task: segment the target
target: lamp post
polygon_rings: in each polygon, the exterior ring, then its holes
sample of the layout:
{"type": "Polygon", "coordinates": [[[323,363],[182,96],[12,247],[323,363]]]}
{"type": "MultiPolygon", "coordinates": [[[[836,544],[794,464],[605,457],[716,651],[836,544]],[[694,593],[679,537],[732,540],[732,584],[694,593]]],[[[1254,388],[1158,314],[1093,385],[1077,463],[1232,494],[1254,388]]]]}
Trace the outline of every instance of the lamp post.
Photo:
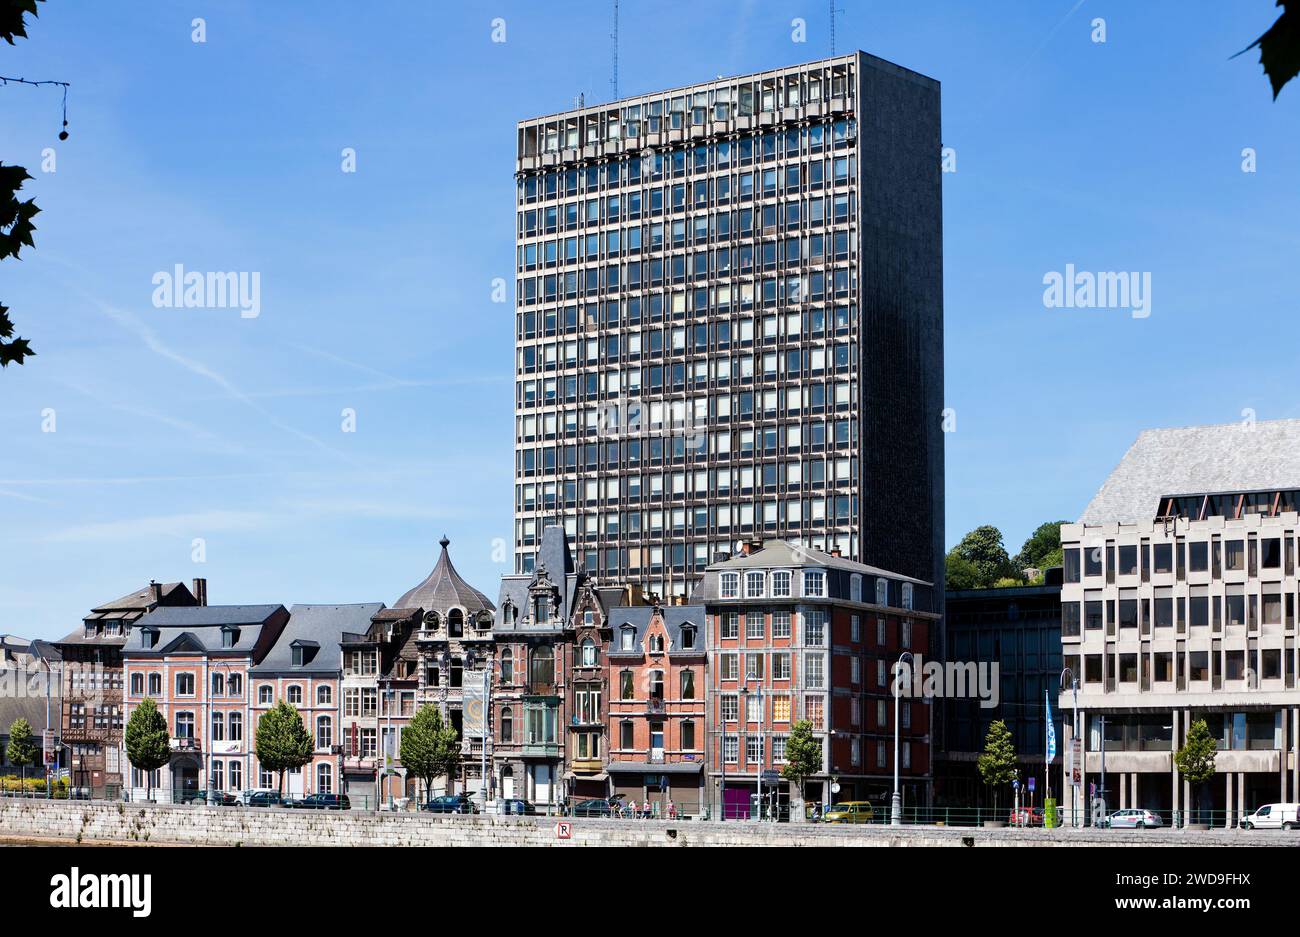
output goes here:
{"type": "MultiPolygon", "coordinates": [[[[1079,736],[1079,712],[1077,702],[1078,678],[1069,667],[1064,667],[1060,676],[1059,685],[1062,689],[1065,685],[1067,675],[1069,676],[1072,690],[1072,726],[1071,749],[1071,762],[1073,762],[1075,746],[1077,741],[1080,755],[1082,757],[1082,745],[1079,736]]],[[[1078,785],[1073,784],[1073,778],[1069,778],[1072,793],[1071,802],[1071,827],[1078,826],[1077,815],[1078,785]]],[[[1062,793],[1067,782],[1065,774],[1064,758],[1063,760],[1062,777],[1063,775],[1062,793]]],[[[1072,770],[1078,770],[1082,777],[1083,765],[1072,765],[1072,770]]]]}
{"type": "MultiPolygon", "coordinates": [[[[891,826],[902,826],[902,812],[899,773],[900,732],[900,712],[901,684],[900,677],[903,665],[905,660],[910,669],[914,659],[910,651],[904,651],[899,657],[895,667],[894,678],[895,711],[894,780],[891,808],[891,826]]],[[[909,688],[913,676],[909,674],[909,688]]]]}

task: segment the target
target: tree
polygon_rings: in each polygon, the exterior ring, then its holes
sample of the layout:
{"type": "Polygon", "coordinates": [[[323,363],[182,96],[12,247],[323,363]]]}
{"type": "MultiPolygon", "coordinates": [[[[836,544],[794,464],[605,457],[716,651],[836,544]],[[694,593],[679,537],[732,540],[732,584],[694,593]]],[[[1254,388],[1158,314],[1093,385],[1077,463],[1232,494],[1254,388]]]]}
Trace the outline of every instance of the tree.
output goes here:
{"type": "Polygon", "coordinates": [[[433,779],[445,775],[449,778],[457,771],[460,758],[460,740],[454,726],[443,722],[440,708],[433,704],[424,704],[417,712],[408,726],[403,728],[400,741],[399,760],[406,770],[424,782],[424,790],[427,797],[431,791],[433,779]]]}
{"type": "MultiPolygon", "coordinates": [[[[23,246],[34,247],[32,233],[35,229],[32,219],[39,210],[33,199],[22,201],[17,197],[24,181],[32,178],[23,167],[0,165],[0,261],[10,257],[17,258],[23,246]]],[[[13,46],[15,37],[27,38],[25,14],[37,15],[37,0],[0,0],[0,37],[13,46]]],[[[8,314],[9,309],[0,302],[0,369],[12,362],[21,365],[26,357],[34,355],[26,339],[14,336],[14,325],[8,314]]]]}
{"type": "MultiPolygon", "coordinates": [[[[990,525],[983,525],[965,535],[949,555],[970,564],[974,572],[974,588],[991,588],[1000,579],[1006,577],[1018,577],[1018,572],[1011,563],[1003,542],[1003,536],[998,528],[990,525]]],[[[965,565],[959,565],[958,569],[965,570],[965,565]]]]}
{"type": "Polygon", "coordinates": [[[979,588],[979,573],[974,564],[963,556],[958,554],[955,548],[947,554],[945,559],[946,579],[946,590],[953,591],[968,590],[979,588]]]}
{"type": "Polygon", "coordinates": [[[979,755],[977,762],[978,771],[985,784],[992,789],[995,811],[1000,805],[1000,793],[1003,788],[1011,783],[1018,775],[1015,751],[1010,730],[1002,719],[992,722],[986,737],[984,752],[979,755]]]}
{"type": "Polygon", "coordinates": [[[32,729],[26,718],[18,717],[11,725],[9,729],[9,737],[8,756],[11,763],[19,766],[22,770],[22,786],[21,790],[25,790],[25,772],[28,765],[36,764],[37,752],[32,729]]]}
{"type": "Polygon", "coordinates": [[[1054,521],[1041,524],[1025,541],[1020,551],[1012,561],[1017,572],[1023,574],[1023,570],[1027,568],[1044,569],[1054,565],[1060,565],[1063,560],[1060,537],[1060,525],[1069,521],[1054,521]]]}
{"type": "Polygon", "coordinates": [[[809,720],[799,720],[793,724],[786,745],[786,763],[781,770],[781,776],[798,787],[801,802],[806,800],[805,784],[806,779],[822,769],[822,750],[820,742],[813,736],[813,727],[809,720]]]}
{"type": "Polygon", "coordinates": [[[1260,61],[1273,89],[1273,97],[1275,101],[1283,87],[1300,72],[1300,3],[1295,0],[1277,0],[1276,6],[1281,7],[1285,10],[1269,29],[1247,48],[1235,54],[1233,58],[1257,47],[1260,51],[1260,61]]]}
{"type": "Polygon", "coordinates": [[[34,17],[38,16],[37,3],[45,0],[0,0],[0,37],[13,46],[15,37],[27,38],[25,16],[28,12],[34,17]]]}
{"type": "Polygon", "coordinates": [[[125,739],[128,761],[136,768],[145,773],[146,779],[147,797],[152,800],[152,773],[167,764],[170,758],[170,737],[166,722],[152,698],[146,698],[133,711],[125,729],[125,739]]]}
{"type": "Polygon", "coordinates": [[[1179,772],[1188,783],[1197,790],[1198,811],[1206,787],[1215,774],[1216,740],[1211,736],[1205,719],[1196,719],[1189,728],[1184,745],[1176,752],[1174,760],[1179,772]]]}
{"type": "Polygon", "coordinates": [[[268,770],[278,772],[278,790],[283,795],[284,775],[287,770],[301,768],[312,759],[313,742],[296,708],[281,699],[276,705],[262,716],[257,726],[255,738],[255,752],[262,767],[268,770]]]}

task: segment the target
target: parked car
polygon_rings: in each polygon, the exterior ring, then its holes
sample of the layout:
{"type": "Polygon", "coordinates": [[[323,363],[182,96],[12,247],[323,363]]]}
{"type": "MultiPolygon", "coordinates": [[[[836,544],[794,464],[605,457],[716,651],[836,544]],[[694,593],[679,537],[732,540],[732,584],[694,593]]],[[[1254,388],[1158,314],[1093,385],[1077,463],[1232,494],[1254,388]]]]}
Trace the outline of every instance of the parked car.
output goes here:
{"type": "Polygon", "coordinates": [[[609,817],[613,815],[613,808],[609,800],[597,798],[577,802],[572,806],[571,815],[577,817],[609,817]]]}
{"type": "Polygon", "coordinates": [[[281,795],[278,791],[272,790],[263,790],[259,789],[251,792],[245,802],[245,806],[256,807],[265,807],[282,805],[283,800],[281,795]]]}
{"type": "Polygon", "coordinates": [[[254,788],[240,791],[237,796],[238,803],[242,805],[247,806],[254,795],[258,794],[277,793],[276,789],[270,788],[254,788]]]}
{"type": "Polygon", "coordinates": [[[1036,826],[1040,827],[1044,825],[1044,816],[1042,810],[1038,808],[1022,807],[1013,809],[1008,820],[1008,826],[1031,827],[1036,826]]]}
{"type": "Polygon", "coordinates": [[[874,819],[874,813],[873,806],[867,801],[847,801],[827,806],[822,816],[823,822],[832,823],[871,823],[874,819]]]}
{"type": "Polygon", "coordinates": [[[1102,825],[1109,828],[1117,829],[1121,828],[1136,829],[1159,827],[1163,826],[1163,822],[1160,816],[1151,811],[1138,808],[1131,808],[1117,811],[1102,821],[1102,825]]]}
{"type": "Polygon", "coordinates": [[[331,793],[314,793],[304,797],[284,802],[284,806],[299,809],[319,809],[346,810],[350,809],[350,801],[348,795],[343,795],[331,793]]]}
{"type": "Polygon", "coordinates": [[[1279,829],[1292,830],[1300,828],[1300,804],[1294,803],[1275,803],[1261,806],[1253,813],[1246,816],[1242,821],[1241,825],[1243,829],[1279,829]]]}
{"type": "Polygon", "coordinates": [[[439,813],[466,814],[473,814],[478,812],[477,808],[468,796],[462,793],[443,795],[434,798],[423,805],[422,809],[428,812],[439,813]]]}
{"type": "Polygon", "coordinates": [[[200,790],[196,792],[187,792],[182,797],[182,802],[200,806],[210,805],[217,806],[232,806],[238,803],[237,797],[229,792],[200,790]]]}
{"type": "Polygon", "coordinates": [[[526,800],[516,798],[514,799],[505,799],[500,802],[499,813],[507,815],[536,815],[536,808],[532,803],[526,800]]]}

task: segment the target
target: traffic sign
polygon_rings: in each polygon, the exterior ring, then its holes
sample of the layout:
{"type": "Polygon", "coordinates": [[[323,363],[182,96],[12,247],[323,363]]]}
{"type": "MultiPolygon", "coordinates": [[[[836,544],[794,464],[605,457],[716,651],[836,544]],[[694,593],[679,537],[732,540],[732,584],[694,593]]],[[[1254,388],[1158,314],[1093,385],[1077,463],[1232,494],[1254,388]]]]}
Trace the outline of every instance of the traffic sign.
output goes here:
{"type": "Polygon", "coordinates": [[[555,833],[557,838],[566,840],[571,838],[572,832],[572,825],[570,821],[558,821],[555,825],[555,833]]]}
{"type": "Polygon", "coordinates": [[[1032,793],[1035,789],[1035,776],[1031,776],[1027,779],[1028,783],[1028,790],[1032,793]]]}

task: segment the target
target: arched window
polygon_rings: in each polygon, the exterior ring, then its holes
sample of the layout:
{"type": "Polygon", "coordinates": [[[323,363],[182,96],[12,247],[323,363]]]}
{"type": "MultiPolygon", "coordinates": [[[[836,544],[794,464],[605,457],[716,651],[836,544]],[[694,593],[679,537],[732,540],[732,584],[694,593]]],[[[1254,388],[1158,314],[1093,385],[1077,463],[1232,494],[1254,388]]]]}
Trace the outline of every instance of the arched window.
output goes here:
{"type": "Polygon", "coordinates": [[[301,706],[303,698],[303,688],[299,685],[292,685],[288,688],[287,695],[287,701],[292,705],[297,706],[301,706]]]}
{"type": "Polygon", "coordinates": [[[553,685],[555,676],[554,655],[553,650],[549,647],[539,647],[533,651],[530,663],[530,684],[535,688],[548,688],[553,685]]]}
{"type": "Polygon", "coordinates": [[[513,683],[513,654],[511,649],[508,647],[502,651],[501,660],[501,679],[504,685],[513,683]]]}
{"type": "Polygon", "coordinates": [[[424,624],[427,630],[437,630],[440,624],[440,617],[436,611],[427,611],[424,617],[424,624]]]}
{"type": "Polygon", "coordinates": [[[594,642],[589,638],[583,640],[581,647],[581,665],[585,667],[590,667],[597,666],[598,662],[598,650],[594,642]]]}
{"type": "Polygon", "coordinates": [[[462,610],[458,608],[452,608],[448,614],[448,632],[450,637],[459,637],[463,635],[464,618],[464,614],[462,610]]]}
{"type": "Polygon", "coordinates": [[[274,690],[272,686],[268,684],[259,685],[258,694],[259,704],[266,705],[270,705],[273,701],[274,690]]]}
{"type": "Polygon", "coordinates": [[[211,719],[212,724],[211,731],[211,737],[213,741],[224,741],[224,716],[222,712],[213,712],[211,719]]]}
{"type": "Polygon", "coordinates": [[[242,675],[238,674],[231,674],[228,681],[228,689],[229,695],[237,697],[242,695],[242,675]]]}
{"type": "Polygon", "coordinates": [[[322,685],[317,687],[317,705],[332,705],[332,688],[328,685],[322,685]]]}
{"type": "Polygon", "coordinates": [[[148,676],[148,691],[150,696],[157,696],[161,694],[161,675],[158,673],[150,673],[148,676]]]}
{"type": "Polygon", "coordinates": [[[506,707],[502,709],[501,720],[501,741],[504,743],[509,743],[513,741],[513,715],[510,707],[506,707]]]}
{"type": "Polygon", "coordinates": [[[225,682],[223,674],[215,672],[212,676],[212,693],[215,697],[224,695],[224,690],[225,682]]]}
{"type": "Polygon", "coordinates": [[[317,765],[317,793],[332,793],[332,767],[330,763],[326,762],[322,762],[317,765]]]}
{"type": "Polygon", "coordinates": [[[649,649],[651,653],[663,653],[664,649],[664,638],[662,634],[652,634],[649,638],[649,649]]]}
{"type": "Polygon", "coordinates": [[[332,721],[331,717],[322,715],[317,717],[316,724],[316,748],[322,750],[330,748],[332,744],[332,721]]]}

